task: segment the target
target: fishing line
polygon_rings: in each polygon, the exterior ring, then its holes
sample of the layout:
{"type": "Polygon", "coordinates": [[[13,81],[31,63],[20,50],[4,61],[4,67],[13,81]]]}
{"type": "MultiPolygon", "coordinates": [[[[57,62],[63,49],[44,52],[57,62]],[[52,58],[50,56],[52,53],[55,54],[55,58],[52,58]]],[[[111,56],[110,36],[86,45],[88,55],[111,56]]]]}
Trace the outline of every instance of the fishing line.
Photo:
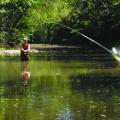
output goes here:
{"type": "MultiPolygon", "coordinates": [[[[97,42],[91,38],[80,32],[77,31],[75,32],[89,40],[90,41],[91,41],[104,49],[109,52],[109,53],[114,54],[112,51],[101,44],[97,42]]],[[[65,25],[64,24],[56,23],[57,24],[66,28],[70,29],[71,30],[75,30],[73,29],[72,28],[65,25]]]]}
{"type": "MultiPolygon", "coordinates": [[[[77,31],[74,31],[85,38],[90,41],[101,47],[108,52],[113,55],[115,54],[114,51],[116,50],[113,51],[107,48],[93,39],[82,33],[77,31]]],[[[60,23],[50,22],[44,22],[46,23],[50,23],[57,24],[66,28],[73,31],[74,29],[70,27],[60,23]]],[[[43,22],[42,24],[44,24],[43,22]]]]}

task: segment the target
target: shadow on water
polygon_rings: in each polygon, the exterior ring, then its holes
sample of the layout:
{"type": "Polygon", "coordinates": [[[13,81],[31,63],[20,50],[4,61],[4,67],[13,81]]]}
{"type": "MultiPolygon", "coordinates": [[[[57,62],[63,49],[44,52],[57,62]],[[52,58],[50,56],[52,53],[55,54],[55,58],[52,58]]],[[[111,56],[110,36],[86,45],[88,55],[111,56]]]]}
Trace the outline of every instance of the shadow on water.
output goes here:
{"type": "MultiPolygon", "coordinates": [[[[118,72],[117,75],[115,75],[113,71],[113,73],[107,73],[109,74],[105,73],[104,75],[103,71],[101,74],[96,74],[98,73],[94,74],[82,75],[78,74],[74,75],[76,74],[70,76],[70,82],[73,89],[78,90],[93,89],[97,90],[98,89],[103,89],[110,88],[114,90],[115,89],[120,89],[120,76],[118,72]]],[[[117,72],[119,71],[115,71],[117,72]]]]}

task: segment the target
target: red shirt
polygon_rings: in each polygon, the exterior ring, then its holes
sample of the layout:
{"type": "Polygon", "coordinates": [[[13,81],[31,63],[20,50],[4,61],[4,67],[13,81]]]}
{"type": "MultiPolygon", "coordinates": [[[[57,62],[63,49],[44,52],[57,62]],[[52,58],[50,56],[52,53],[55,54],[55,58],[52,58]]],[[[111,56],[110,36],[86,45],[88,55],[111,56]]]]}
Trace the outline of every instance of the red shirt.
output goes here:
{"type": "Polygon", "coordinates": [[[28,49],[29,45],[28,43],[23,43],[22,46],[23,49],[26,50],[28,49]]]}

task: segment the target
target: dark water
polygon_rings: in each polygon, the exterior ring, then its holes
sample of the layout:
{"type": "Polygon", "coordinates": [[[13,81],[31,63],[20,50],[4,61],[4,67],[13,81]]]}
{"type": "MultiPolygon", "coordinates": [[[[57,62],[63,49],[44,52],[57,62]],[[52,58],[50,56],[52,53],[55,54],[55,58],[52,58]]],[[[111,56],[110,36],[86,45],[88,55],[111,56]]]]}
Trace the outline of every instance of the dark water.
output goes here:
{"type": "Polygon", "coordinates": [[[111,55],[101,50],[96,50],[68,49],[69,50],[40,51],[40,55],[33,56],[29,62],[21,62],[17,59],[13,58],[2,58],[0,62],[0,120],[120,120],[120,68],[119,64],[115,61],[111,55]]]}

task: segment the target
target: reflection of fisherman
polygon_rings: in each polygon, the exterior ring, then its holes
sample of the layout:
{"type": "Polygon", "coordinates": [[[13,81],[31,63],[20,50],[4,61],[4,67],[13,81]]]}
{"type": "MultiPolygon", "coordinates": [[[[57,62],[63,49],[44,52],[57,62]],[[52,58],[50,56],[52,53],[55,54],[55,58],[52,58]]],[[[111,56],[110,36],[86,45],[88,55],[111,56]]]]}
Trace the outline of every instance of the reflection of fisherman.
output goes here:
{"type": "Polygon", "coordinates": [[[23,84],[26,85],[27,85],[28,81],[30,78],[30,72],[28,70],[28,62],[26,61],[22,63],[22,70],[21,75],[23,84]]]}
{"type": "Polygon", "coordinates": [[[30,44],[28,43],[28,39],[26,38],[24,38],[24,40],[21,46],[21,61],[28,61],[29,60],[29,56],[28,56],[30,49],[30,44]]]}

